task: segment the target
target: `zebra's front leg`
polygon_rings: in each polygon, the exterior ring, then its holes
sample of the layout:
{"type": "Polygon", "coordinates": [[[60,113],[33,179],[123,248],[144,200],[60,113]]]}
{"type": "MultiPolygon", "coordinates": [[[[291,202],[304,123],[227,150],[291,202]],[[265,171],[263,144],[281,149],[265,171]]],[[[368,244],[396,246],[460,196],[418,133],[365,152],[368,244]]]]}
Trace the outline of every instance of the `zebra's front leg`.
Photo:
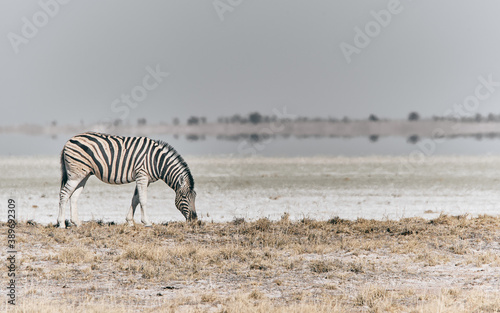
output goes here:
{"type": "Polygon", "coordinates": [[[140,205],[141,205],[141,222],[147,227],[151,227],[152,225],[151,221],[150,221],[146,211],[147,201],[147,188],[149,184],[149,180],[146,176],[137,180],[137,187],[140,205]]]}
{"type": "Polygon", "coordinates": [[[136,208],[139,203],[139,199],[138,190],[136,186],[132,200],[131,206],[129,210],[127,215],[126,220],[129,226],[134,226],[134,217],[136,208]]]}

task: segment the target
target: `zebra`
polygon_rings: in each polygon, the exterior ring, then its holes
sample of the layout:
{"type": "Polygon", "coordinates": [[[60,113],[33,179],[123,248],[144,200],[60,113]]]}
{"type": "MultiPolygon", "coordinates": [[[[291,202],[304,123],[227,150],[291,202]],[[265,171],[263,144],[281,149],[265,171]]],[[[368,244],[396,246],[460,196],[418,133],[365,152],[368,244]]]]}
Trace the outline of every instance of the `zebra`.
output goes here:
{"type": "Polygon", "coordinates": [[[136,207],[139,203],[141,207],[141,222],[147,227],[151,228],[152,224],[146,212],[147,198],[147,187],[151,183],[161,179],[176,192],[175,205],[188,221],[197,219],[195,204],[194,180],[187,164],[179,153],[171,146],[165,142],[151,139],[146,137],[129,137],[117,136],[93,132],[87,132],[70,138],[65,144],[60,157],[62,175],[59,199],[59,213],[57,221],[57,227],[65,227],[64,213],[66,204],[70,199],[71,223],[76,226],[80,225],[77,210],[77,200],[90,176],[94,175],[103,182],[111,184],[124,184],[136,181],[136,186],[131,205],[126,217],[128,225],[133,226],[136,207]]]}

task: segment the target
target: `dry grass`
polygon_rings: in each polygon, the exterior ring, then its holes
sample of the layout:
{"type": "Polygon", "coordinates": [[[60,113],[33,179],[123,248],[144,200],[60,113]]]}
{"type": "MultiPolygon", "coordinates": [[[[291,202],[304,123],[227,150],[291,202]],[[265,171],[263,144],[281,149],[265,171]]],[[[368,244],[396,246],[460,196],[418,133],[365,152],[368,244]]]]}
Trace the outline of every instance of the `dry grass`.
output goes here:
{"type": "Polygon", "coordinates": [[[105,225],[94,222],[84,223],[81,227],[65,230],[28,223],[18,225],[20,260],[18,275],[19,288],[17,310],[22,312],[128,312],[141,310],[147,312],[388,312],[500,312],[500,295],[498,275],[500,268],[500,218],[487,216],[472,218],[465,216],[452,217],[443,215],[433,220],[414,218],[397,221],[345,220],[334,218],[328,221],[301,220],[291,222],[286,215],[280,221],[272,222],[264,218],[250,223],[240,219],[229,223],[210,223],[200,222],[192,224],[177,222],[146,228],[139,226],[105,225]]]}

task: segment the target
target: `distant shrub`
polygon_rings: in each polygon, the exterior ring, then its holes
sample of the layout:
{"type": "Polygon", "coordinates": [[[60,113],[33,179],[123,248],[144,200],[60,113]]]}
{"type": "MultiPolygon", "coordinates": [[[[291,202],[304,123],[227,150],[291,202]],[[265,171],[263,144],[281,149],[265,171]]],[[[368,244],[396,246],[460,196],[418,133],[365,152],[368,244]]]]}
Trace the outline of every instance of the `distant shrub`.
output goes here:
{"type": "Polygon", "coordinates": [[[256,112],[249,114],[249,118],[248,118],[250,122],[254,124],[258,124],[262,122],[262,115],[260,113],[256,112]]]}
{"type": "Polygon", "coordinates": [[[418,113],[416,112],[411,112],[408,117],[408,120],[411,121],[416,121],[420,119],[420,117],[418,113]]]}
{"type": "Polygon", "coordinates": [[[192,116],[187,120],[187,124],[190,125],[195,125],[199,124],[199,118],[194,116],[192,116]]]}

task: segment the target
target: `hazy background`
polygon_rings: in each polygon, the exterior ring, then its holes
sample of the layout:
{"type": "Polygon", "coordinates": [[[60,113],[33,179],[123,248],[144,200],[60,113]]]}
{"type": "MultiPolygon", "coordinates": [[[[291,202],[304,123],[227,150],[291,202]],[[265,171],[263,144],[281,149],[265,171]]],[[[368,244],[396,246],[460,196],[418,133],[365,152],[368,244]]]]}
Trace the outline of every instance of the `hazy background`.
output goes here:
{"type": "MultiPolygon", "coordinates": [[[[257,111],[267,115],[286,106],[289,113],[296,115],[365,118],[371,113],[388,118],[407,118],[409,111],[418,111],[422,117],[441,115],[475,91],[479,75],[500,81],[499,1],[413,1],[401,0],[401,9],[360,54],[352,54],[352,62],[348,64],[340,48],[342,42],[354,45],[355,27],[363,28],[374,19],[370,12],[386,9],[389,1],[252,0],[244,1],[219,17],[213,1],[71,1],[67,4],[59,5],[59,9],[27,44],[20,44],[17,55],[8,37],[9,32],[22,36],[23,16],[31,21],[36,13],[43,10],[38,1],[7,0],[0,3],[1,34],[0,47],[0,101],[2,108],[0,125],[31,123],[47,124],[55,120],[60,124],[97,122],[104,117],[118,118],[120,114],[111,110],[111,103],[123,94],[130,94],[133,87],[142,84],[148,65],[154,69],[157,65],[170,75],[126,116],[132,121],[144,117],[150,122],[162,121],[171,122],[175,116],[184,121],[191,115],[206,116],[210,122],[218,117],[257,111]]],[[[500,113],[499,92],[481,103],[477,113],[500,113]]]]}
{"type": "MultiPolygon", "coordinates": [[[[74,134],[63,129],[91,129],[96,122],[120,120],[124,127],[106,132],[124,135],[144,117],[148,126],[161,122],[171,123],[178,117],[183,125],[190,116],[206,117],[211,123],[221,116],[243,115],[257,111],[266,116],[279,112],[298,117],[367,119],[371,113],[381,118],[406,120],[410,111],[418,112],[422,119],[448,115],[468,97],[475,96],[480,77],[500,82],[500,1],[417,0],[401,0],[398,14],[348,62],[341,50],[341,44],[355,45],[356,31],[374,23],[373,12],[384,10],[395,1],[307,0],[230,0],[70,1],[63,5],[55,0],[22,1],[4,0],[0,2],[0,104],[0,168],[6,169],[0,187],[4,194],[18,195],[24,218],[54,222],[59,184],[58,156],[65,142],[74,134]],[[157,68],[168,75],[133,108],[117,100],[155,82],[148,79],[149,71],[157,68]],[[35,17],[38,33],[22,37],[35,17]],[[11,42],[15,36],[26,43],[13,46],[11,42]],[[112,107],[116,100],[127,113],[112,107]],[[4,129],[31,129],[31,132],[9,131],[4,129]],[[48,6],[52,13],[50,17],[42,9],[48,6]],[[44,129],[56,129],[51,133],[42,133],[44,129]],[[23,124],[38,124],[46,127],[27,126],[23,124]]],[[[296,217],[313,216],[319,207],[329,217],[338,215],[343,218],[404,217],[445,212],[451,214],[492,214],[499,202],[498,183],[500,147],[499,132],[489,132],[437,141],[427,138],[408,143],[407,135],[382,136],[372,141],[367,133],[362,136],[285,136],[279,133],[263,141],[253,141],[247,137],[230,141],[202,134],[197,141],[170,133],[143,131],[150,137],[167,141],[186,157],[196,177],[200,214],[210,213],[213,219],[232,218],[243,212],[251,212],[243,217],[281,216],[284,210],[297,213],[296,217]],[[221,154],[236,156],[328,156],[302,162],[300,158],[289,160],[291,165],[283,167],[282,160],[271,159],[263,172],[257,158],[218,159],[221,154]],[[448,155],[480,155],[480,158],[453,158],[448,155]],[[377,155],[372,158],[337,158],[331,156],[364,156],[377,155]],[[322,167],[324,162],[332,162],[329,168],[322,167]],[[267,207],[272,213],[256,210],[267,207]]],[[[133,184],[115,192],[94,179],[82,199],[82,207],[87,207],[86,219],[106,217],[121,220],[105,214],[103,208],[113,207],[123,213],[130,203],[133,184]]],[[[466,114],[495,114],[497,121],[489,124],[500,125],[500,85],[466,114]]],[[[162,209],[167,202],[171,218],[183,219],[172,206],[173,200],[155,192],[156,223],[169,218],[162,209]]]]}

